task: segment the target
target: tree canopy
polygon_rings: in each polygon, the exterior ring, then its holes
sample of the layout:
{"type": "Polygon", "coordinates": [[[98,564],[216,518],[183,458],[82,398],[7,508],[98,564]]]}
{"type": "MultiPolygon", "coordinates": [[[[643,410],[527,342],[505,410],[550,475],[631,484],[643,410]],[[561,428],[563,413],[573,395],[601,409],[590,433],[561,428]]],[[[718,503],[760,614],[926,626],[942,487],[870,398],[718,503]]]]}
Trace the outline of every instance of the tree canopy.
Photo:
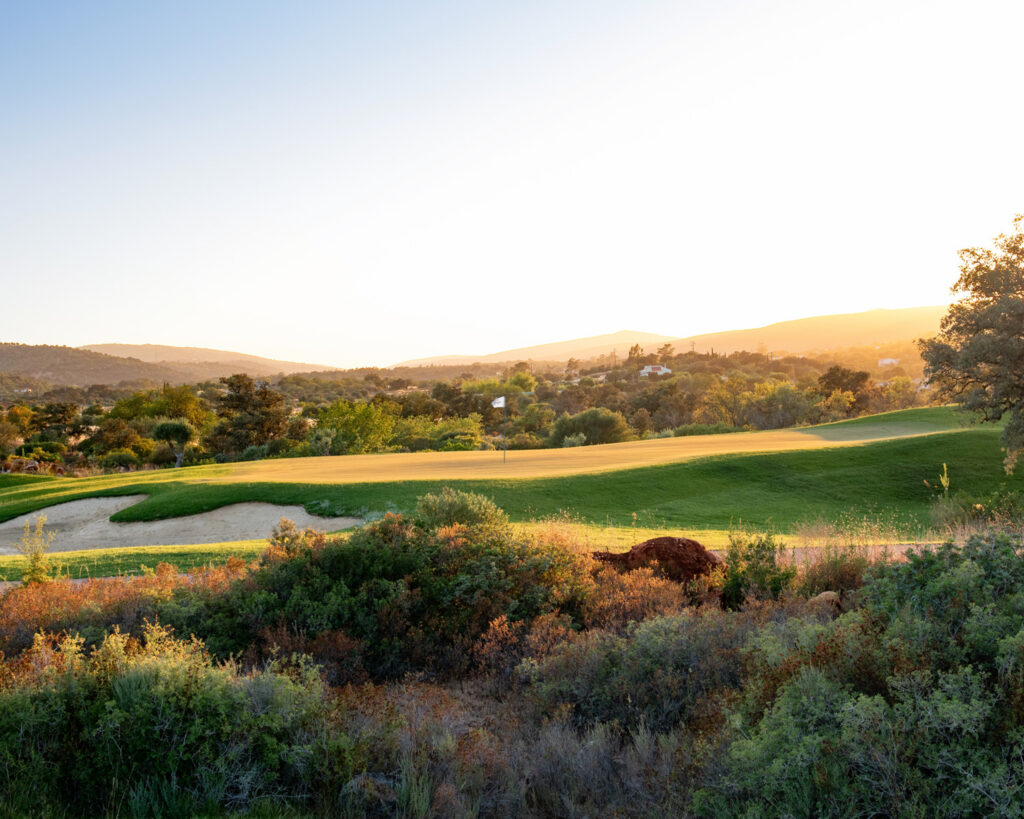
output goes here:
{"type": "Polygon", "coordinates": [[[965,295],[952,305],[941,323],[938,336],[920,342],[926,377],[941,388],[943,394],[986,420],[1007,420],[1001,437],[1006,451],[1005,468],[1012,470],[1024,446],[1024,214],[1015,217],[1013,234],[996,236],[993,249],[978,247],[960,250],[961,274],[951,291],[965,295]]]}

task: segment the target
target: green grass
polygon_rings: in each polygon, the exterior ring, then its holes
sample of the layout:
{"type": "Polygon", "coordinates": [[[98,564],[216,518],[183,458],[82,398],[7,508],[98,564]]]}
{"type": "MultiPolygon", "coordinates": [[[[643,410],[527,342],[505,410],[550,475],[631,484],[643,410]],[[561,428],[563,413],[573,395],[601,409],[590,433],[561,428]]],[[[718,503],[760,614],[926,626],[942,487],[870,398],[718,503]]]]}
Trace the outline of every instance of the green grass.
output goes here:
{"type": "MultiPolygon", "coordinates": [[[[155,520],[208,511],[231,503],[253,501],[302,505],[313,514],[363,516],[412,509],[418,497],[446,485],[487,495],[506,510],[514,521],[526,522],[567,512],[599,534],[597,540],[626,542],[641,531],[701,532],[716,546],[730,528],[765,528],[784,534],[811,520],[883,519],[913,538],[929,524],[929,507],[935,492],[923,483],[935,483],[944,463],[948,465],[953,490],[983,495],[1001,487],[1024,491],[1024,469],[1009,478],[1003,471],[998,427],[984,426],[842,447],[753,454],[728,454],[618,471],[529,479],[427,480],[339,484],[266,482],[228,483],[230,465],[78,479],[20,476],[0,476],[0,521],[66,500],[101,495],[147,494],[147,499],[114,515],[117,521],[155,520]]],[[[246,557],[260,552],[263,541],[248,543],[161,548],[164,558],[141,549],[78,553],[69,565],[75,571],[123,570],[165,558],[183,567],[220,560],[234,548],[247,549],[246,557]]],[[[849,428],[868,425],[921,430],[956,428],[958,418],[948,407],[889,414],[811,429],[817,434],[844,435],[849,428]]],[[[9,568],[12,577],[19,558],[0,559],[0,576],[9,568]]],[[[63,553],[60,559],[71,561],[71,553],[63,553]]]]}
{"type": "MultiPolygon", "coordinates": [[[[721,529],[742,520],[758,525],[791,526],[813,514],[830,519],[851,511],[892,511],[908,522],[926,513],[932,494],[922,481],[935,481],[943,463],[948,463],[954,488],[981,494],[1003,485],[1024,489],[1024,477],[1003,474],[997,429],[981,428],[842,448],[712,457],[630,470],[539,479],[495,480],[400,481],[353,484],[222,483],[212,484],[175,480],[127,482],[111,487],[84,487],[74,497],[144,493],[150,497],[114,516],[119,521],[162,519],[211,510],[230,503],[254,501],[304,505],[312,513],[361,515],[413,508],[417,497],[446,485],[488,494],[515,519],[524,521],[568,509],[592,522],[629,526],[633,512],[676,526],[721,529]]],[[[9,501],[11,490],[1,491],[3,520],[69,499],[68,480],[32,477],[14,487],[17,495],[9,501]]]]}
{"type": "Polygon", "coordinates": [[[971,417],[953,406],[942,406],[901,410],[804,428],[800,431],[831,441],[848,441],[860,439],[868,434],[878,437],[924,434],[962,429],[969,425],[971,417]]]}
{"type": "MultiPolygon", "coordinates": [[[[135,574],[140,574],[144,566],[151,570],[160,562],[170,563],[183,572],[192,568],[223,564],[228,558],[239,557],[249,561],[258,557],[267,548],[267,540],[262,539],[220,543],[173,546],[157,546],[111,549],[97,549],[57,552],[50,555],[54,573],[74,579],[135,574]]],[[[20,555],[0,557],[0,581],[21,580],[26,559],[20,555]]]]}

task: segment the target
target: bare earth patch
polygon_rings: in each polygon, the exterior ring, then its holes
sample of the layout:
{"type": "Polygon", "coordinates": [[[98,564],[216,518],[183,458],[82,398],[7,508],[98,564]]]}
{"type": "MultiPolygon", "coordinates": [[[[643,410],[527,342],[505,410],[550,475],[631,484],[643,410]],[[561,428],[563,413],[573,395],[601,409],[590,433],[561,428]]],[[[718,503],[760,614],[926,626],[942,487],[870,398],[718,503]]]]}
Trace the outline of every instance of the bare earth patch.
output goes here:
{"type": "Polygon", "coordinates": [[[139,546],[197,544],[264,538],[268,536],[282,516],[291,519],[301,528],[308,526],[330,532],[358,525],[362,520],[352,517],[321,517],[309,514],[302,506],[261,503],[239,503],[201,514],[150,522],[113,523],[109,519],[111,515],[146,498],[145,494],[108,498],[95,498],[70,501],[0,523],[0,555],[17,554],[15,545],[22,537],[25,520],[34,520],[40,513],[47,517],[45,528],[55,534],[51,551],[63,551],[94,548],[127,548],[139,546]]]}

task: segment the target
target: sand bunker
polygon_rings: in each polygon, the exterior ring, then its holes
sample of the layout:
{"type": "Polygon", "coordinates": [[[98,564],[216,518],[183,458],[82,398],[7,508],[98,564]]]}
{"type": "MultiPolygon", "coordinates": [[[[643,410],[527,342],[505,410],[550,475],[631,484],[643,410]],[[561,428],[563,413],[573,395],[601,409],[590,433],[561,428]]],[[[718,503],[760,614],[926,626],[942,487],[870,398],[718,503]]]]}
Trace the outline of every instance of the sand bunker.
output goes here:
{"type": "Polygon", "coordinates": [[[213,543],[227,541],[266,538],[283,515],[302,527],[310,526],[329,532],[358,525],[362,520],[351,517],[322,517],[311,515],[300,506],[259,503],[239,503],[201,514],[150,522],[112,523],[109,519],[113,514],[145,499],[145,495],[117,497],[82,499],[55,505],[31,514],[0,523],[0,555],[17,554],[15,545],[22,537],[25,520],[34,520],[40,512],[46,516],[46,530],[55,534],[51,551],[65,551],[81,549],[213,543]]]}

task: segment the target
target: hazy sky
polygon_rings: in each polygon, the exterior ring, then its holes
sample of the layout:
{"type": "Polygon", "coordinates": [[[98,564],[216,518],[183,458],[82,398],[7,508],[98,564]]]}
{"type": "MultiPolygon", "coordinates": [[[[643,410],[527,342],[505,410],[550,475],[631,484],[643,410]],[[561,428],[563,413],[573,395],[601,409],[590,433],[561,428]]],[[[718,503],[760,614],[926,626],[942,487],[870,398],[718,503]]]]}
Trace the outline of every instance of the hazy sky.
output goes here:
{"type": "Polygon", "coordinates": [[[448,353],[482,353],[628,328],[681,336],[826,313],[943,303],[957,274],[957,248],[990,243],[1024,209],[1023,2],[944,1],[520,0],[513,2],[17,2],[0,0],[0,340],[32,343],[143,342],[212,347],[346,367],[448,353]]]}

